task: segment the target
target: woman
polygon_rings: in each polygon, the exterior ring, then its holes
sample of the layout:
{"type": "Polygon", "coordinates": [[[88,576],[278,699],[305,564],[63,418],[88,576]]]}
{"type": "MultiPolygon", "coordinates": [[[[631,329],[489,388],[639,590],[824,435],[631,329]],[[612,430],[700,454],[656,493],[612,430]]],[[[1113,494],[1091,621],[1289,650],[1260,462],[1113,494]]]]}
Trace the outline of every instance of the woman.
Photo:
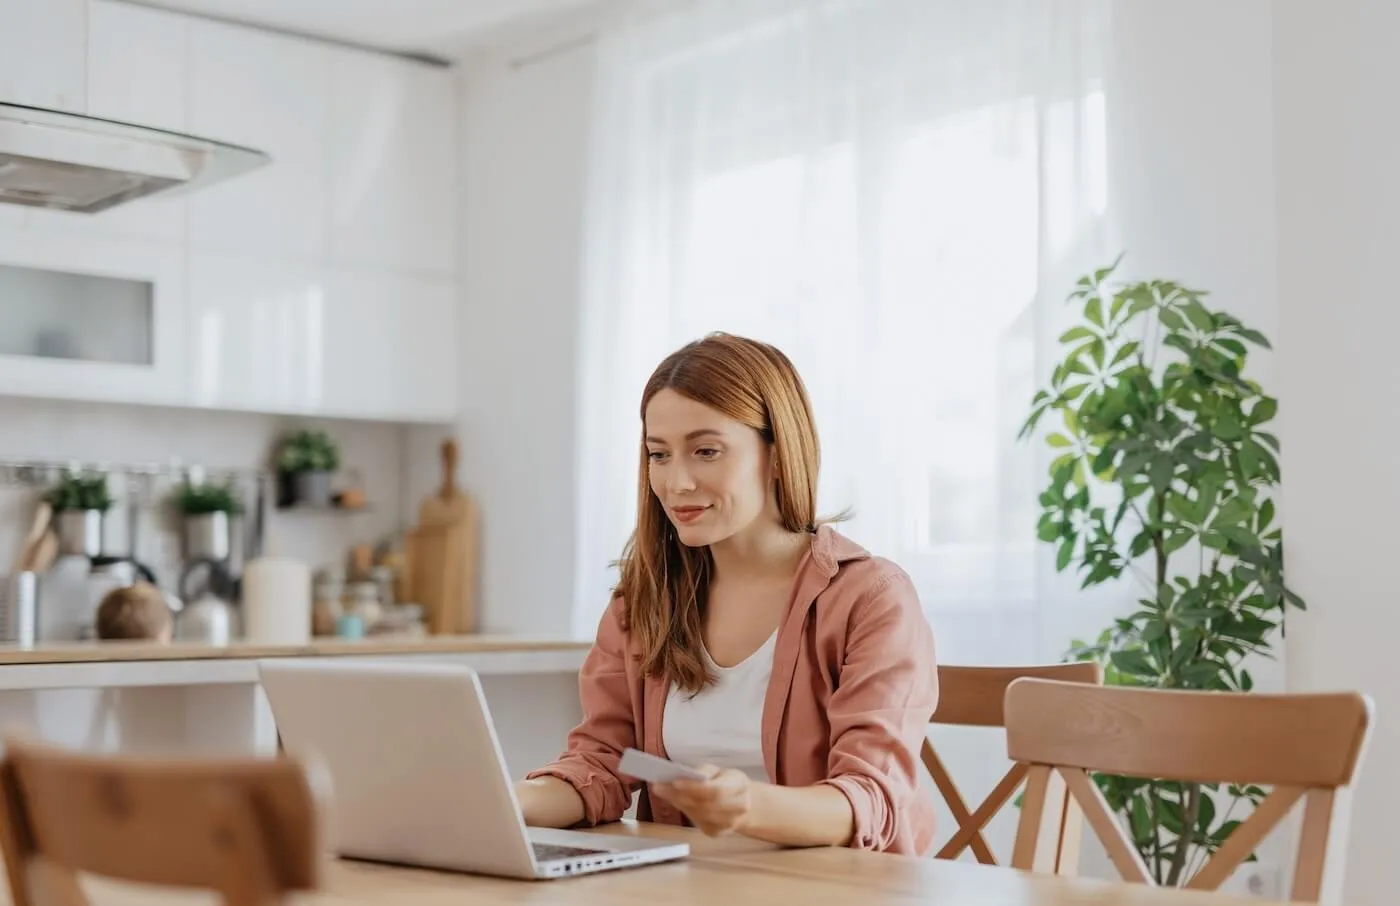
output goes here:
{"type": "Polygon", "coordinates": [[[923,855],[932,842],[934,807],[918,786],[918,752],[938,699],[932,635],[910,579],[897,565],[871,555],[814,518],[820,449],[805,388],[788,358],[770,345],[719,333],[689,344],[662,361],[646,385],[640,409],[643,425],[636,529],[621,562],[621,579],[579,676],[584,715],[560,758],[516,785],[526,823],[537,826],[595,825],[621,818],[639,782],[618,773],[618,760],[628,746],[702,768],[707,780],[647,785],[637,816],[662,823],[692,823],[710,835],[733,832],[787,846],[833,845],[923,855]]]}

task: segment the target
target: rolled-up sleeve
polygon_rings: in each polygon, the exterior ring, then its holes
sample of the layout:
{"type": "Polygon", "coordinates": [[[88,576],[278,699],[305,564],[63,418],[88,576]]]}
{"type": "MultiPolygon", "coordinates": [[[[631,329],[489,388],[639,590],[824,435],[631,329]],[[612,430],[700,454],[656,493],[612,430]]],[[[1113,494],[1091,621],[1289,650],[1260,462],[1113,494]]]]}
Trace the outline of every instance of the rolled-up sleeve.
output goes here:
{"type": "Polygon", "coordinates": [[[615,598],[601,620],[594,644],[586,656],[579,675],[579,693],[584,718],[569,734],[565,751],[553,762],[527,774],[527,780],[550,775],[572,784],[584,803],[584,825],[591,826],[619,820],[630,805],[635,783],[617,772],[623,749],[635,745],[636,733],[631,684],[626,669],[627,635],[622,626],[623,600],[615,598]]]}
{"type": "Polygon", "coordinates": [[[933,634],[911,580],[903,571],[893,567],[851,609],[844,660],[828,706],[831,740],[826,783],[840,790],[851,802],[854,818],[853,848],[914,854],[924,845],[914,818],[917,798],[925,795],[919,784],[919,752],[939,697],[933,634]]]}

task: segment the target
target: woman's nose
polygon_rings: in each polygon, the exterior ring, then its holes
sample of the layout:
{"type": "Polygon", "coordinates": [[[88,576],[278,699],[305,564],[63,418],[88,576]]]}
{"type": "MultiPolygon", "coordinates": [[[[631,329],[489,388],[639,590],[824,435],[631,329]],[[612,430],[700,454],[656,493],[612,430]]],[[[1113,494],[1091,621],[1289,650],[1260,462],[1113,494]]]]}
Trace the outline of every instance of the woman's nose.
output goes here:
{"type": "Polygon", "coordinates": [[[668,489],[674,492],[682,492],[694,489],[694,481],[687,468],[679,462],[675,462],[668,471],[667,480],[668,489]]]}

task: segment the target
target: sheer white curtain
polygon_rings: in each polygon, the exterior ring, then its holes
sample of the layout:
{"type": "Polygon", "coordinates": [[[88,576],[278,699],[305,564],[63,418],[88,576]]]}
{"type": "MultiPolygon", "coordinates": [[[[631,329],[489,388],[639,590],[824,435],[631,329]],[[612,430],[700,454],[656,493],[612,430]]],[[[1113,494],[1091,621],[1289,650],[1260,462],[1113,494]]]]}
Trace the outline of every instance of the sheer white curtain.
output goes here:
{"type": "Polygon", "coordinates": [[[1066,646],[1068,627],[1047,628],[1043,609],[1073,597],[1074,581],[1055,575],[1033,532],[1046,456],[1015,436],[1068,313],[1060,302],[1074,275],[1108,257],[1102,51],[1106,23],[1105,0],[701,0],[622,25],[600,39],[579,392],[581,444],[576,632],[591,634],[617,575],[612,567],[634,522],[640,391],[650,370],[672,348],[717,329],[774,342],[794,360],[813,397],[823,450],[820,510],[854,510],[842,531],[910,571],[939,636],[942,658],[967,664],[1055,658],[1066,646]]]}

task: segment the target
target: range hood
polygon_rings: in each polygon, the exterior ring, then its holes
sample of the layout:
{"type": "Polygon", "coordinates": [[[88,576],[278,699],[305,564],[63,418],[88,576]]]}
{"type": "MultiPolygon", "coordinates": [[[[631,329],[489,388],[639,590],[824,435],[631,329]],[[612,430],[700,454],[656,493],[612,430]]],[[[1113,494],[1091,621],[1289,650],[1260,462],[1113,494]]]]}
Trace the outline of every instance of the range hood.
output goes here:
{"type": "Polygon", "coordinates": [[[83,213],[97,213],[127,201],[158,193],[166,195],[193,190],[252,170],[271,162],[268,154],[248,148],[174,132],[61,111],[0,102],[0,202],[83,213]]]}

